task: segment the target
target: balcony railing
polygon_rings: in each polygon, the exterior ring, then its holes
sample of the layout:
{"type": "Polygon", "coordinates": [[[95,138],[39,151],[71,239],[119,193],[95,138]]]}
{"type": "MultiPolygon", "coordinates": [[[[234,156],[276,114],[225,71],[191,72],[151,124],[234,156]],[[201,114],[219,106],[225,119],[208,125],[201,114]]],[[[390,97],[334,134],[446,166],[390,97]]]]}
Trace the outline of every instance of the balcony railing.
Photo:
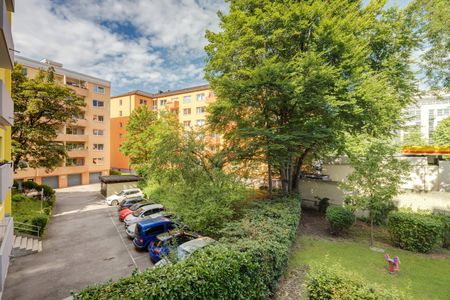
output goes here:
{"type": "Polygon", "coordinates": [[[13,184],[13,170],[12,163],[5,163],[1,165],[0,166],[0,202],[4,201],[8,192],[11,188],[13,184]]]}
{"type": "Polygon", "coordinates": [[[0,67],[5,68],[12,69],[14,64],[14,50],[13,52],[14,47],[13,40],[11,32],[11,26],[9,20],[8,14],[8,10],[6,4],[4,0],[0,1],[0,67]]]}
{"type": "Polygon", "coordinates": [[[0,248],[0,292],[4,292],[4,284],[6,277],[9,265],[10,257],[13,245],[13,236],[14,226],[13,219],[9,217],[5,217],[0,222],[1,245],[0,248]]]}
{"type": "Polygon", "coordinates": [[[10,95],[5,86],[2,80],[0,80],[0,125],[9,126],[13,126],[14,122],[13,108],[14,106],[13,102],[10,95]]]}
{"type": "Polygon", "coordinates": [[[84,157],[88,155],[88,150],[86,149],[71,149],[73,150],[68,150],[68,152],[67,152],[69,157],[72,158],[80,157],[84,157]]]}

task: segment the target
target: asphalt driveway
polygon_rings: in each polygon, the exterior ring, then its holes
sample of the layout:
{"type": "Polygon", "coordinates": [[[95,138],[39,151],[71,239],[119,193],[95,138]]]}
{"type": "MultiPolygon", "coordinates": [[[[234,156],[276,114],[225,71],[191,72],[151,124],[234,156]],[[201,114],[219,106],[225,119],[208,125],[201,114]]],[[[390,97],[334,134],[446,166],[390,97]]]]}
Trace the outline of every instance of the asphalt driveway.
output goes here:
{"type": "Polygon", "coordinates": [[[3,299],[62,299],[69,296],[71,290],[75,290],[111,279],[115,280],[121,277],[129,275],[136,269],[143,270],[152,265],[147,253],[137,251],[127,237],[122,223],[117,220],[117,208],[106,206],[103,202],[103,197],[99,194],[100,184],[61,189],[57,191],[57,200],[49,226],[43,242],[43,252],[13,259],[9,268],[3,299]]]}

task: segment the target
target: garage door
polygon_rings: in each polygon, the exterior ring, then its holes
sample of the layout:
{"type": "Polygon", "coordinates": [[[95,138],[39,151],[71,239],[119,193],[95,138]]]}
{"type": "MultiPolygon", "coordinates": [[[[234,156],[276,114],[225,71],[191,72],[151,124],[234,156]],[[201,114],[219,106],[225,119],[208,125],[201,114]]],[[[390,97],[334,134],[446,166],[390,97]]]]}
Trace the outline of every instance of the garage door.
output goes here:
{"type": "Polygon", "coordinates": [[[49,176],[47,177],[42,177],[42,184],[48,185],[49,186],[53,188],[59,188],[58,180],[58,176],[49,176]]]}
{"type": "Polygon", "coordinates": [[[82,174],[70,174],[72,175],[68,175],[68,186],[75,186],[80,185],[82,184],[81,175],[82,174]]]}
{"type": "Polygon", "coordinates": [[[99,177],[101,176],[101,172],[94,172],[89,174],[89,183],[91,184],[96,183],[100,183],[100,181],[99,177]]]}

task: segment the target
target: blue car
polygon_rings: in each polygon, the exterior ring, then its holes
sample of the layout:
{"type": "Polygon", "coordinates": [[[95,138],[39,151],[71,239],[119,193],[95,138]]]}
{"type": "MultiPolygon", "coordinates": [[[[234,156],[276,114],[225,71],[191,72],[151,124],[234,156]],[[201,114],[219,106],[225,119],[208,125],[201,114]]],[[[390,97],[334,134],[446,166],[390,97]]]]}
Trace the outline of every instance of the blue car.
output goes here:
{"type": "Polygon", "coordinates": [[[198,238],[198,235],[192,233],[188,233],[178,230],[174,232],[168,232],[158,235],[156,239],[152,242],[148,248],[149,254],[152,261],[156,263],[164,256],[167,256],[170,252],[175,250],[178,246],[182,244],[192,240],[198,238]]]}
{"type": "Polygon", "coordinates": [[[178,228],[178,225],[168,218],[160,217],[161,218],[150,219],[139,222],[136,226],[135,233],[135,238],[133,239],[133,243],[135,247],[141,250],[146,249],[150,244],[150,243],[154,241],[158,235],[178,228]]]}

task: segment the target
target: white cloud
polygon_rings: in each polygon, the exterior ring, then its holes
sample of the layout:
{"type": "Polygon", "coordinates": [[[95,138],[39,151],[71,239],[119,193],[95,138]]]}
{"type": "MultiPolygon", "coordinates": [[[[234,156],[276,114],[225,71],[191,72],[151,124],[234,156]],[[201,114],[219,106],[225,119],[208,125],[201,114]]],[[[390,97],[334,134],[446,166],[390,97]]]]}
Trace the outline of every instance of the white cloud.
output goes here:
{"type": "Polygon", "coordinates": [[[216,10],[227,8],[222,0],[126,0],[122,1],[112,0],[97,1],[87,0],[72,1],[50,0],[22,0],[17,1],[13,24],[15,47],[24,56],[36,59],[47,58],[63,63],[65,67],[96,76],[112,81],[113,90],[115,93],[137,88],[151,91],[184,87],[179,84],[198,84],[202,82],[203,73],[201,67],[192,62],[204,56],[203,48],[206,43],[204,35],[206,29],[217,30],[216,10]],[[122,26],[135,29],[131,36],[128,31],[120,30],[122,26]]]}

